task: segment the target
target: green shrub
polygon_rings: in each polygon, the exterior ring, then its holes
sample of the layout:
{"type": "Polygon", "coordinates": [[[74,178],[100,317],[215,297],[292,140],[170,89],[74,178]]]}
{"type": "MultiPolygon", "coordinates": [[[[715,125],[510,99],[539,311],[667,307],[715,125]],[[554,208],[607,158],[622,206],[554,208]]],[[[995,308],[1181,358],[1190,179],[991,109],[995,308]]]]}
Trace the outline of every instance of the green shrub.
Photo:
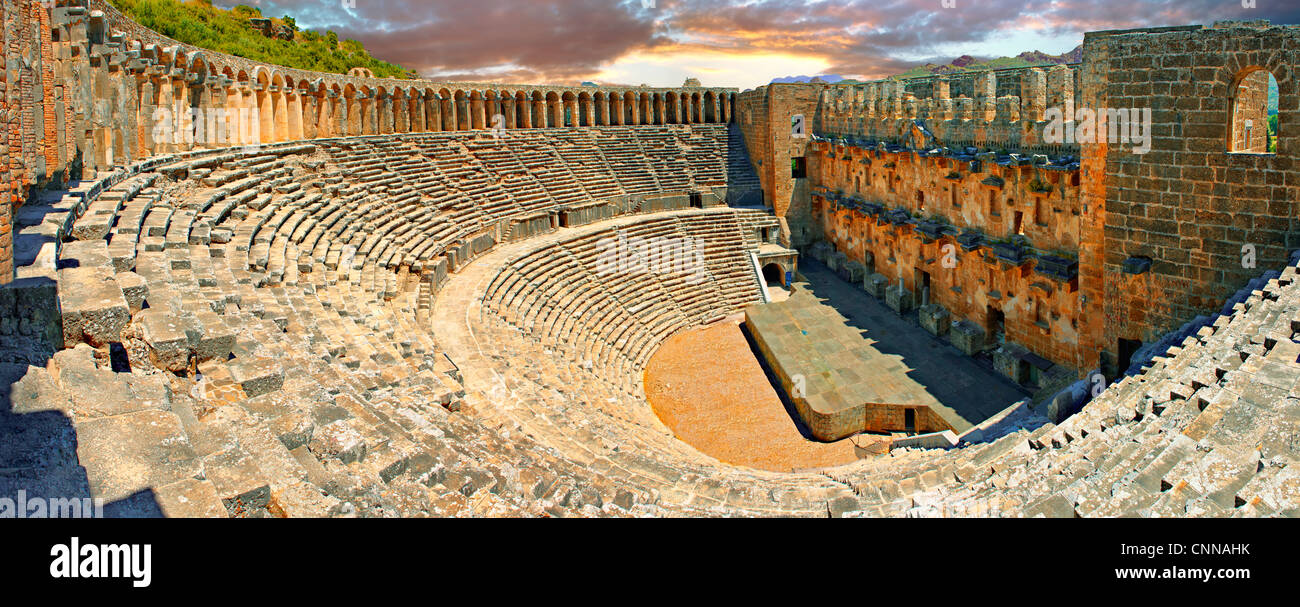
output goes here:
{"type": "Polygon", "coordinates": [[[416,76],[411,70],[373,58],[360,43],[352,40],[340,40],[334,32],[299,31],[293,17],[272,20],[275,24],[288,26],[296,32],[293,41],[265,37],[248,25],[249,18],[262,18],[261,10],[241,4],[228,11],[212,6],[210,0],[113,0],[113,4],[124,14],[144,26],[178,41],[198,47],[257,61],[298,69],[343,74],[355,67],[369,68],[377,77],[410,79],[416,76]]]}

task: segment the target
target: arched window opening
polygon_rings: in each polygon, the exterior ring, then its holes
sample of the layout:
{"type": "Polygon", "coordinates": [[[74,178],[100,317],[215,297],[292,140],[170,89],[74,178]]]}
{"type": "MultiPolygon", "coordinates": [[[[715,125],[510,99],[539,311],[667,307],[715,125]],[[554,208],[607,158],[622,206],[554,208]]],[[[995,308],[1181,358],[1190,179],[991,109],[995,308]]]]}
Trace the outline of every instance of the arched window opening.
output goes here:
{"type": "Polygon", "coordinates": [[[1238,76],[1231,91],[1230,116],[1228,151],[1235,153],[1248,153],[1255,154],[1276,153],[1278,84],[1272,74],[1261,67],[1250,67],[1238,76]]]}

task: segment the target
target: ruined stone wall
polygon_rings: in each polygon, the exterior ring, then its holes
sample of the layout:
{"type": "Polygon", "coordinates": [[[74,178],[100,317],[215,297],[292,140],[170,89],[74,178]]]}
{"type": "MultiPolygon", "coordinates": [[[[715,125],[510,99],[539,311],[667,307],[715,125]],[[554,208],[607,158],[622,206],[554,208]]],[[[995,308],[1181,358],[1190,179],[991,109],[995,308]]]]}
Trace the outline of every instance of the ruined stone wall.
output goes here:
{"type": "Polygon", "coordinates": [[[5,152],[0,169],[0,284],[10,283],[14,275],[14,235],[13,218],[19,207],[26,203],[34,188],[65,180],[72,155],[62,134],[71,117],[68,106],[63,101],[65,88],[58,76],[62,67],[58,48],[53,39],[50,15],[41,3],[25,0],[2,0],[0,4],[0,42],[3,46],[0,68],[0,146],[5,152]]]}
{"type": "Polygon", "coordinates": [[[1100,107],[1151,108],[1155,136],[1152,150],[1140,158],[1124,146],[1085,146],[1084,157],[1105,157],[1104,174],[1096,178],[1104,189],[1104,257],[1099,275],[1104,314],[1099,348],[1115,358],[1120,338],[1149,343],[1199,314],[1217,311],[1222,301],[1265,268],[1282,266],[1296,245],[1296,207],[1300,178],[1294,129],[1300,107],[1294,71],[1300,60],[1300,26],[1271,27],[1265,22],[1229,22],[1209,27],[1090,33],[1085,37],[1085,63],[1103,62],[1110,68],[1092,75],[1090,102],[1100,107]],[[1229,153],[1234,87],[1260,67],[1275,75],[1280,89],[1278,154],[1229,153]]]}
{"type": "Polygon", "coordinates": [[[1294,87],[1298,27],[1240,22],[1087,34],[1082,64],[846,85],[781,85],[785,96],[816,94],[815,108],[786,108],[773,103],[772,86],[739,97],[738,114],[764,114],[768,123],[742,126],[776,214],[796,215],[790,227],[811,225],[814,235],[795,244],[825,240],[848,261],[856,261],[915,294],[920,271],[931,275],[930,300],[988,330],[990,310],[1005,313],[1007,338],[1048,359],[1082,371],[1100,367],[1114,374],[1122,339],[1149,343],[1200,314],[1210,313],[1264,267],[1277,267],[1296,245],[1299,177],[1287,126],[1300,102],[1294,87]],[[820,137],[808,161],[811,223],[787,199],[768,165],[785,167],[791,156],[773,143],[777,124],[793,113],[812,115],[811,128],[820,137]],[[1078,134],[1083,124],[1070,119],[1080,108],[1100,113],[1115,109],[1151,111],[1150,151],[1136,154],[1137,140],[1114,140],[1107,121],[1096,121],[1093,139],[1048,138],[1051,111],[1060,111],[1067,131],[1078,134]],[[1024,236],[1031,258],[1018,266],[990,262],[996,246],[959,246],[957,269],[939,266],[944,244],[958,244],[954,235],[922,234],[943,225],[960,235],[978,231],[987,242],[1024,236]],[[964,171],[952,152],[971,149],[988,156],[1076,158],[1079,167],[1043,173],[1031,166],[996,166],[980,175],[964,171]],[[1281,91],[1277,154],[1267,154],[1267,72],[1275,76],[1281,91]],[[1058,259],[1044,273],[1038,270],[1044,255],[1058,259]],[[949,149],[935,158],[915,153],[938,148],[949,149]],[[903,214],[904,224],[885,217],[893,209],[903,214]],[[1247,141],[1243,125],[1249,119],[1253,126],[1247,141]]]}
{"type": "Polygon", "coordinates": [[[909,310],[926,303],[943,305],[953,320],[967,320],[982,328],[991,346],[995,330],[994,312],[1001,312],[1004,337],[1047,359],[1073,369],[1079,356],[1078,281],[1071,269],[1079,251],[1081,218],[1079,171],[1051,170],[1034,166],[984,165],[975,173],[966,162],[940,157],[921,157],[908,152],[881,152],[819,140],[812,145],[810,172],[818,188],[811,196],[817,232],[849,261],[862,263],[866,282],[877,273],[895,287],[901,283],[911,299],[909,310]],[[1010,245],[1017,236],[1017,257],[1001,260],[994,245],[1010,245]],[[1038,256],[1052,256],[1067,264],[1047,265],[1038,256]]]}
{"type": "Polygon", "coordinates": [[[736,104],[736,121],[744,136],[750,157],[763,189],[767,206],[788,222],[792,246],[802,246],[818,240],[819,236],[813,232],[810,212],[809,179],[795,179],[792,175],[792,159],[807,157],[818,110],[818,95],[825,85],[773,84],[740,94],[736,104]],[[805,116],[805,137],[794,137],[791,122],[795,115],[805,116]]]}
{"type": "Polygon", "coordinates": [[[1058,65],[1048,68],[1023,68],[974,72],[953,75],[830,86],[823,90],[817,132],[826,136],[896,143],[907,141],[911,130],[918,120],[944,146],[955,148],[970,146],[985,148],[1003,148],[1029,153],[1062,154],[1077,153],[1078,145],[1062,141],[1052,142],[1043,139],[1047,108],[1057,108],[1070,115],[1077,102],[1078,65],[1058,65]]]}

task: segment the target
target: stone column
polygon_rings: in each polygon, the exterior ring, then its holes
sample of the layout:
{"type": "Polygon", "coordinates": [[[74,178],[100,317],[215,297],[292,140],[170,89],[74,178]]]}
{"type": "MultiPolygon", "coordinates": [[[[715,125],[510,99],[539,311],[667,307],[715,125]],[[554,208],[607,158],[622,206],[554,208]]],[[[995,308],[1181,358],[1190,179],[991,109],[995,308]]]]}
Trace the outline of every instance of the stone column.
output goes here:
{"type": "Polygon", "coordinates": [[[140,98],[141,142],[142,154],[146,157],[157,154],[158,143],[155,139],[155,133],[156,119],[160,117],[158,111],[156,86],[157,88],[156,67],[150,67],[145,73],[140,85],[140,98]]]}
{"type": "Polygon", "coordinates": [[[305,138],[305,130],[304,101],[301,89],[295,88],[291,88],[287,90],[286,98],[288,113],[288,140],[301,140],[305,138]]]}
{"type": "Polygon", "coordinates": [[[516,115],[516,104],[514,99],[510,98],[502,101],[502,113],[505,119],[505,124],[506,128],[511,129],[517,128],[516,115]]]}
{"type": "Polygon", "coordinates": [[[378,106],[381,101],[376,95],[367,93],[363,101],[363,108],[365,112],[363,134],[368,135],[375,135],[379,133],[379,108],[378,106]]]}
{"type": "Polygon", "coordinates": [[[412,97],[408,103],[408,113],[411,122],[410,129],[411,132],[427,132],[427,126],[425,112],[424,93],[421,91],[417,91],[414,97],[412,97]]]}
{"type": "Polygon", "coordinates": [[[388,92],[379,92],[375,98],[375,115],[377,122],[374,129],[375,134],[392,134],[392,111],[393,97],[388,92]]]}
{"type": "Polygon", "coordinates": [[[547,102],[552,115],[551,126],[558,128],[562,128],[564,125],[564,103],[562,99],[558,98],[553,103],[547,102]]]}
{"type": "Polygon", "coordinates": [[[976,116],[978,120],[989,122],[994,120],[996,113],[996,75],[991,71],[987,71],[976,76],[976,116]]]}
{"type": "Polygon", "coordinates": [[[470,128],[474,130],[480,130],[485,128],[486,120],[484,102],[481,95],[471,94],[470,102],[471,114],[470,128]]]}
{"type": "Polygon", "coordinates": [[[304,139],[315,139],[321,137],[321,123],[323,110],[321,102],[322,98],[316,93],[309,91],[300,95],[303,115],[303,135],[304,139]]]}

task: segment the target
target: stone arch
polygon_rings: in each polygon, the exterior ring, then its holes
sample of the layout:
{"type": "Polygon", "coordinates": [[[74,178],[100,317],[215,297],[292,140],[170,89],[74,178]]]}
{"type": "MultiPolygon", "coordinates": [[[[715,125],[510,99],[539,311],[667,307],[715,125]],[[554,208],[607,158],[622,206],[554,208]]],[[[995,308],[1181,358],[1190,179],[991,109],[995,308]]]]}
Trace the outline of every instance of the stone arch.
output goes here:
{"type": "Polygon", "coordinates": [[[391,134],[393,130],[396,98],[394,93],[389,90],[387,86],[379,85],[375,91],[374,108],[374,134],[391,134]]]}
{"type": "Polygon", "coordinates": [[[504,128],[511,129],[517,128],[516,123],[516,111],[515,96],[509,90],[501,89],[498,95],[498,112],[502,115],[504,128]]]}
{"type": "Polygon", "coordinates": [[[769,261],[762,266],[762,274],[765,281],[769,287],[786,287],[786,269],[783,264],[778,261],[769,261]]]}
{"type": "Polygon", "coordinates": [[[622,121],[623,125],[634,125],[638,124],[639,115],[637,109],[637,97],[635,93],[631,91],[627,91],[623,94],[622,121]]]}
{"type": "Polygon", "coordinates": [[[543,94],[539,91],[534,90],[531,94],[530,99],[531,104],[529,110],[531,125],[534,128],[545,128],[546,124],[546,120],[543,94]]]}
{"type": "MultiPolygon", "coordinates": [[[[1227,152],[1236,153],[1270,153],[1274,143],[1269,124],[1268,103],[1269,89],[1277,86],[1277,81],[1272,71],[1262,65],[1252,65],[1239,70],[1234,76],[1228,92],[1227,152]]],[[[1281,131],[1281,112],[1278,117],[1278,131],[1281,131]]]]}
{"type": "Polygon", "coordinates": [[[563,109],[562,115],[563,119],[561,125],[567,127],[573,127],[580,126],[580,122],[579,110],[577,106],[577,96],[571,91],[565,91],[561,97],[563,109]]]}
{"type": "Polygon", "coordinates": [[[641,92],[638,97],[638,109],[640,118],[639,123],[647,125],[658,124],[655,120],[655,114],[653,104],[650,93],[646,92],[641,92]]]}
{"type": "Polygon", "coordinates": [[[589,92],[583,91],[577,95],[577,100],[579,117],[578,126],[594,126],[594,108],[592,96],[589,92]]]}
{"type": "Polygon", "coordinates": [[[717,107],[717,97],[713,91],[706,91],[704,95],[704,114],[703,118],[705,123],[714,123],[718,122],[717,107]]]}
{"type": "Polygon", "coordinates": [[[258,138],[258,143],[269,143],[273,141],[274,126],[274,117],[270,92],[271,80],[271,72],[260,66],[254,70],[253,80],[254,92],[253,99],[257,114],[256,118],[258,138]]]}
{"type": "Polygon", "coordinates": [[[446,131],[453,131],[457,130],[457,123],[453,98],[451,92],[445,87],[438,91],[437,95],[440,108],[441,130],[446,131]]]}
{"type": "Polygon", "coordinates": [[[528,95],[523,91],[517,91],[515,94],[515,128],[531,128],[531,114],[528,95]]]}
{"type": "Polygon", "coordinates": [[[543,125],[547,128],[557,128],[563,125],[563,113],[560,104],[560,97],[555,91],[548,91],[545,96],[545,115],[546,119],[543,125]]]}

